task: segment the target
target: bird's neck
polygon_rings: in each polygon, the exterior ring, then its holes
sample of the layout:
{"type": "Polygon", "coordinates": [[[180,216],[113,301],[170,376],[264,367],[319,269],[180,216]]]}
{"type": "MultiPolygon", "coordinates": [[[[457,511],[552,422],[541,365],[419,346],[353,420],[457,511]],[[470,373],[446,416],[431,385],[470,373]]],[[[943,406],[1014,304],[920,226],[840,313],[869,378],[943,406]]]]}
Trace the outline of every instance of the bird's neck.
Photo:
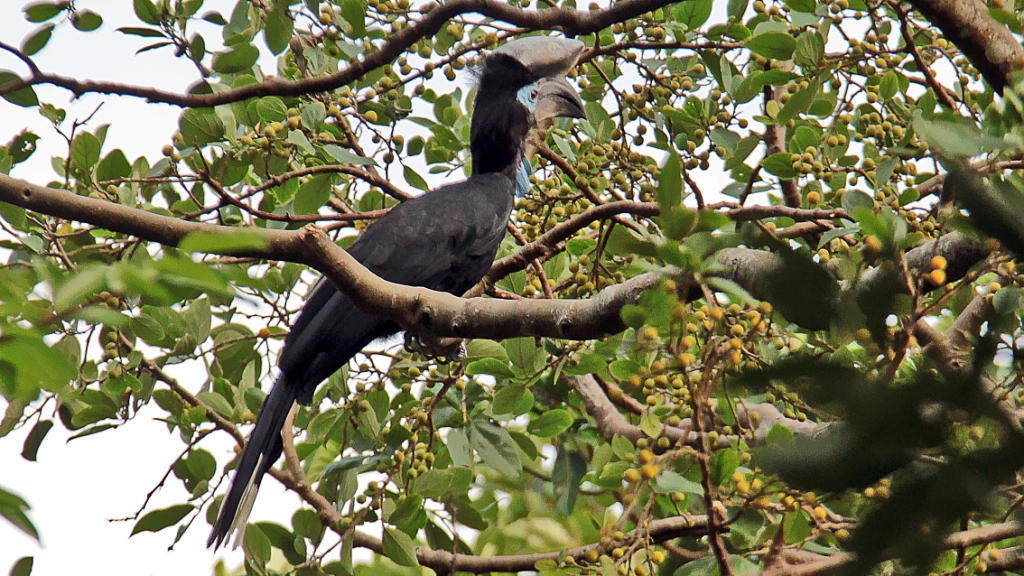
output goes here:
{"type": "Polygon", "coordinates": [[[473,174],[502,173],[515,184],[517,195],[523,195],[529,187],[529,177],[532,171],[526,144],[530,126],[529,116],[525,108],[515,100],[515,96],[503,95],[499,96],[482,92],[477,96],[473,119],[470,147],[473,164],[473,174]]]}

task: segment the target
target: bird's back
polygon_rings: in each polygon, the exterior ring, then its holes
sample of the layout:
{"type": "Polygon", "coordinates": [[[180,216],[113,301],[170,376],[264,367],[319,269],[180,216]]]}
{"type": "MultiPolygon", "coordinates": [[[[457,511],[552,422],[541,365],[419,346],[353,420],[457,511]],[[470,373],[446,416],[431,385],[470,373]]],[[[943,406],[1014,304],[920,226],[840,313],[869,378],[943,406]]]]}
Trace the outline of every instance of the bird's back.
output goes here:
{"type": "MultiPolygon", "coordinates": [[[[504,237],[506,225],[514,203],[514,183],[500,172],[473,176],[468,180],[448,185],[398,205],[366,230],[348,250],[351,255],[375,274],[388,281],[461,295],[486,274],[504,237]]],[[[329,282],[323,280],[310,296],[286,340],[279,364],[282,373],[302,390],[298,400],[308,402],[316,386],[372,341],[397,333],[401,327],[388,319],[360,311],[329,282]]]]}

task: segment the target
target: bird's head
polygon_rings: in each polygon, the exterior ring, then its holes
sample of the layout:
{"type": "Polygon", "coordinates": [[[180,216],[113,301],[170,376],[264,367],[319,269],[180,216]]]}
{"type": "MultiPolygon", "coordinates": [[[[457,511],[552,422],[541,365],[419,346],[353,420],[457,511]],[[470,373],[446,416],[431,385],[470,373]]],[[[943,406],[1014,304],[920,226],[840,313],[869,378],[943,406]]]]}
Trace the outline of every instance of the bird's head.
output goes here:
{"type": "Polygon", "coordinates": [[[582,100],[565,76],[575,65],[585,45],[577,40],[548,37],[526,37],[508,43],[495,50],[485,59],[479,78],[479,83],[473,114],[470,146],[474,173],[503,172],[519,181],[517,193],[525,193],[529,171],[529,160],[524,154],[527,135],[532,128],[549,125],[555,117],[585,118],[582,100]]]}

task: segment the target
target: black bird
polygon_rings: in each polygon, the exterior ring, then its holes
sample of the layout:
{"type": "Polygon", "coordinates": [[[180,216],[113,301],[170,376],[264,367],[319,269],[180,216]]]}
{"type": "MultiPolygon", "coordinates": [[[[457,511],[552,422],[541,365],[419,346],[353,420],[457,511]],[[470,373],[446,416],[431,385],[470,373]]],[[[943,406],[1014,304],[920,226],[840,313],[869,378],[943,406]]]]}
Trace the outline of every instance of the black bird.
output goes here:
{"type": "MultiPolygon", "coordinates": [[[[471,129],[472,176],[467,180],[445,186],[398,205],[364,232],[348,252],[373,273],[388,281],[462,295],[486,274],[505,235],[505,228],[516,197],[529,189],[530,160],[526,155],[526,141],[529,130],[558,116],[584,118],[580,97],[564,77],[575,64],[584,46],[580,41],[545,37],[532,37],[515,40],[491,52],[480,70],[471,129]]],[[[279,375],[261,408],[207,543],[218,548],[236,529],[240,539],[262,478],[281,454],[282,444],[280,433],[294,402],[310,403],[316,387],[371,342],[396,334],[401,326],[386,318],[362,312],[327,280],[315,287],[286,339],[279,361],[279,375]]]]}

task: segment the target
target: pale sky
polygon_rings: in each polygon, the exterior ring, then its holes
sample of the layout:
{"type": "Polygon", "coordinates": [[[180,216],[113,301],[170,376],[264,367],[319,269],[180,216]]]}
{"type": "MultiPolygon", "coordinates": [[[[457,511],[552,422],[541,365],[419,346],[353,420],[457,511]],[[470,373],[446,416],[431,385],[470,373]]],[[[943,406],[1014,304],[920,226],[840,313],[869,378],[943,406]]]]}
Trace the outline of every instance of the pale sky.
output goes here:
{"type": "MultiPolygon", "coordinates": [[[[174,537],[174,528],[158,533],[142,533],[128,539],[134,522],[110,522],[106,519],[133,515],[184,446],[178,438],[169,434],[165,425],[155,420],[162,412],[153,405],[120,429],[65,443],[69,433],[58,423],[42,443],[37,462],[27,462],[20,455],[27,427],[0,439],[0,485],[25,497],[33,507],[30,515],[43,539],[40,545],[0,519],[0,574],[5,574],[21,556],[35,556],[33,575],[100,574],[115,576],[207,574],[223,552],[215,555],[204,546],[209,527],[201,517],[171,552],[167,550],[174,537]]],[[[128,0],[78,0],[78,7],[94,10],[104,17],[104,25],[93,33],[81,33],[66,22],[57,27],[47,47],[34,58],[41,69],[80,78],[111,80],[181,91],[197,79],[197,70],[165,49],[134,55],[148,40],[115,32],[119,26],[139,26],[128,0]]],[[[92,95],[70,103],[70,92],[50,87],[37,87],[39,99],[67,109],[69,119],[86,117],[100,102],[104,104],[87,128],[111,123],[103,153],[120,147],[131,161],[142,154],[155,161],[177,127],[178,107],[148,104],[139,99],[92,95]]],[[[22,109],[0,99],[0,141],[5,141],[27,126],[42,137],[41,147],[29,161],[14,168],[12,175],[43,184],[55,177],[50,167],[50,157],[63,152],[64,141],[34,109],[22,109]]],[[[287,526],[298,499],[285,493],[273,479],[266,480],[253,514],[253,520],[272,520],[287,526]]],[[[36,26],[24,20],[21,10],[24,0],[0,1],[0,40],[17,46],[36,26]]],[[[173,476],[148,507],[154,509],[187,501],[187,492],[173,476]]],[[[223,463],[232,444],[225,435],[217,434],[203,443],[223,463]]],[[[203,374],[177,372],[173,374],[194,391],[202,385],[203,374]]],[[[220,29],[208,24],[201,29],[211,50],[220,45],[220,29]]],[[[25,67],[8,53],[0,53],[0,68],[25,73],[25,67]]],[[[217,10],[227,15],[234,4],[234,0],[207,0],[202,10],[217,10]]],[[[226,555],[230,567],[242,562],[241,550],[226,555]]],[[[268,52],[260,63],[271,72],[276,67],[268,52]]],[[[0,411],[7,406],[0,398],[0,411]]]]}

